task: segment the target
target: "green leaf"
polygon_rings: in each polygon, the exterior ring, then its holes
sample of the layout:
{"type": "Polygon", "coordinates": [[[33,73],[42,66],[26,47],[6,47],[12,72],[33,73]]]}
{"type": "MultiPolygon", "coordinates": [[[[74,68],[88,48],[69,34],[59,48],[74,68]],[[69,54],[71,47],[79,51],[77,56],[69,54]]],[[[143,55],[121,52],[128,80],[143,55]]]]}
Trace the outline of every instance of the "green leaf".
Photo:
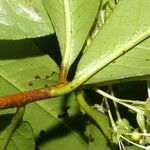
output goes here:
{"type": "MultiPolygon", "coordinates": [[[[50,86],[55,83],[56,83],[58,74],[57,75],[58,70],[57,66],[51,58],[40,50],[31,40],[21,40],[19,41],[0,41],[0,47],[1,51],[0,60],[0,94],[1,96],[16,93],[22,91],[50,86]]],[[[0,113],[2,118],[3,115],[3,119],[1,121],[1,127],[2,132],[4,130],[6,126],[5,122],[7,121],[8,123],[7,116],[8,116],[9,121],[12,114],[13,112],[14,114],[14,109],[10,109],[6,110],[1,110],[0,113]],[[4,124],[3,128],[2,124],[4,124]]],[[[7,143],[7,140],[3,142],[7,143]]],[[[8,137],[6,140],[11,138],[8,137]]],[[[22,137],[20,140],[23,141],[22,137]]]]}
{"type": "Polygon", "coordinates": [[[84,129],[85,122],[83,122],[84,119],[79,115],[79,111],[77,108],[77,104],[76,104],[74,99],[74,95],[69,95],[65,97],[60,97],[49,100],[42,101],[37,103],[30,104],[26,109],[26,112],[24,118],[27,121],[29,121],[33,128],[35,136],[37,148],[41,150],[53,149],[57,149],[68,150],[72,148],[72,143],[74,143],[74,149],[85,150],[86,146],[86,144],[80,135],[81,134],[83,133],[84,129]]]}
{"type": "Polygon", "coordinates": [[[35,136],[37,148],[41,150],[46,150],[50,148],[52,149],[56,149],[69,150],[73,148],[74,149],[85,150],[89,149],[90,150],[96,150],[97,147],[101,147],[102,146],[107,150],[109,149],[106,139],[96,126],[90,123],[87,126],[87,120],[85,116],[81,115],[80,110],[79,112],[78,106],[75,100],[74,94],[73,94],[63,97],[54,98],[54,99],[31,104],[26,108],[26,112],[24,118],[26,120],[30,122],[33,128],[35,136]],[[72,148],[72,144],[74,145],[72,148]]]}
{"type": "MultiPolygon", "coordinates": [[[[25,115],[23,119],[31,124],[33,131],[34,137],[36,142],[36,146],[40,148],[40,150],[54,149],[59,149],[70,150],[72,147],[72,142],[74,146],[74,149],[85,150],[89,147],[96,149],[96,145],[99,147],[103,145],[107,148],[106,140],[100,131],[95,127],[93,134],[94,138],[93,143],[87,140],[85,133],[86,127],[87,118],[81,114],[76,103],[75,98],[73,93],[68,95],[48,100],[46,100],[29,104],[26,107],[25,115]]],[[[24,40],[22,41],[0,41],[1,51],[0,60],[0,87],[1,95],[5,95],[27,90],[44,87],[45,85],[50,86],[57,83],[58,76],[57,72],[58,68],[51,58],[39,50],[33,42],[29,40],[24,40]],[[47,78],[48,74],[51,77],[47,78]],[[56,73],[52,73],[54,70],[56,73]]],[[[25,140],[24,137],[20,137],[19,133],[23,133],[23,135],[26,135],[30,129],[26,130],[25,131],[26,127],[20,127],[18,132],[18,128],[14,134],[16,136],[10,138],[17,140],[16,144],[19,144],[25,140]]],[[[1,110],[0,114],[4,116],[1,122],[1,124],[9,121],[12,113],[15,112],[9,108],[8,110],[1,110]]],[[[13,149],[12,140],[8,144],[9,149],[13,149]]],[[[32,143],[28,143],[29,144],[33,145],[32,141],[28,140],[32,143]]],[[[4,126],[1,130],[2,130],[6,127],[4,126]]]]}
{"type": "Polygon", "coordinates": [[[23,40],[19,41],[0,41],[0,47],[1,51],[0,60],[0,80],[2,84],[4,87],[0,86],[0,88],[2,91],[1,95],[4,95],[13,93],[18,91],[18,89],[22,91],[29,90],[35,88],[42,88],[42,87],[51,85],[53,83],[49,83],[49,81],[54,82],[56,81],[56,77],[58,76],[58,68],[54,61],[48,55],[44,53],[30,40],[23,40]]]}
{"type": "Polygon", "coordinates": [[[150,75],[150,63],[149,58],[150,54],[149,47],[149,39],[142,41],[150,35],[150,26],[149,17],[150,19],[149,9],[150,1],[144,0],[138,0],[134,1],[130,0],[124,0],[119,2],[119,3],[114,10],[110,17],[99,32],[91,44],[88,49],[86,49],[79,63],[75,77],[75,78],[80,79],[84,81],[88,79],[98,72],[100,72],[96,75],[90,80],[86,83],[99,83],[108,81],[112,81],[129,77],[137,76],[150,75]],[[144,42],[140,44],[135,48],[131,48],[137,45],[140,41],[144,42]],[[114,62],[115,58],[116,60],[115,64],[114,62]],[[107,64],[112,63],[109,65],[107,64]]]}
{"type": "Polygon", "coordinates": [[[73,62],[74,61],[81,50],[86,39],[89,33],[91,27],[98,11],[99,6],[100,4],[100,0],[75,0],[77,1],[70,0],[72,1],[66,0],[43,0],[46,8],[49,14],[56,32],[56,34],[58,38],[62,53],[63,60],[62,65],[67,68],[65,69],[69,69],[69,67],[73,62]]]}
{"type": "MultiPolygon", "coordinates": [[[[67,95],[69,96],[61,97],[57,98],[40,102],[33,103],[26,106],[26,110],[24,120],[28,121],[32,126],[36,141],[38,147],[42,150],[57,147],[62,149],[64,147],[65,150],[72,148],[72,143],[76,144],[74,147],[82,150],[86,150],[88,145],[81,134],[84,133],[85,124],[86,120],[79,112],[78,107],[76,103],[74,95],[67,95]],[[67,111],[67,116],[64,111],[65,107],[67,111]],[[46,140],[46,142],[43,141],[46,140]]],[[[47,55],[45,55],[37,49],[37,47],[30,41],[25,41],[10,42],[6,42],[5,41],[3,45],[1,41],[2,50],[6,50],[1,54],[1,60],[0,64],[1,64],[0,70],[1,74],[0,83],[3,83],[0,87],[4,91],[3,95],[13,93],[18,91],[18,89],[23,91],[26,90],[43,87],[47,84],[51,85],[57,83],[57,74],[52,75],[49,80],[44,78],[46,75],[50,75],[52,70],[57,70],[56,66],[47,55]],[[37,74],[41,79],[34,79],[37,74]],[[12,52],[11,46],[14,51],[12,52]],[[14,49],[16,44],[16,50],[14,49]],[[9,56],[5,55],[9,53],[9,56]],[[14,55],[18,53],[18,56],[14,55]],[[17,61],[15,57],[18,57],[17,61]]],[[[101,132],[97,132],[104,141],[106,141],[102,135],[101,132]]],[[[97,139],[97,145],[98,143],[98,138],[94,138],[97,139]]]]}
{"type": "Polygon", "coordinates": [[[24,1],[16,0],[11,0],[3,1],[5,0],[0,0],[0,39],[21,39],[38,37],[48,35],[54,33],[54,31],[50,20],[45,10],[41,1],[42,0],[28,0],[24,1]]]}
{"type": "Polygon", "coordinates": [[[131,48],[133,49],[120,57],[116,60],[112,62],[106,67],[99,72],[87,81],[85,84],[96,84],[105,85],[111,83],[118,83],[127,81],[140,80],[144,80],[150,78],[150,39],[148,39],[144,41],[137,46],[133,48],[131,48]]]}
{"type": "Polygon", "coordinates": [[[131,132],[132,127],[127,119],[123,118],[124,119],[118,120],[116,121],[117,127],[117,132],[120,134],[128,133],[131,132]]]}
{"type": "Polygon", "coordinates": [[[15,132],[11,138],[9,143],[6,149],[7,150],[30,150],[28,149],[32,150],[35,150],[35,145],[33,136],[33,132],[31,127],[29,123],[25,122],[22,122],[20,126],[19,124],[19,126],[15,131],[15,132]]]}

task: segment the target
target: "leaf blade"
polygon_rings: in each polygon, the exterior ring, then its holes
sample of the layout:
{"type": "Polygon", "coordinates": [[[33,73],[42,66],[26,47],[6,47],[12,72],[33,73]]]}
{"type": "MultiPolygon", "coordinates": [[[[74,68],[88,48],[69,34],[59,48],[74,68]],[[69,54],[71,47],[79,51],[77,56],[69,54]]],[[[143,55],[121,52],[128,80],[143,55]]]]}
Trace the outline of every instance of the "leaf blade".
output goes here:
{"type": "MultiPolygon", "coordinates": [[[[0,95],[2,96],[10,94],[17,93],[21,91],[29,90],[35,88],[39,88],[53,84],[57,76],[58,67],[57,66],[52,59],[50,59],[48,55],[45,54],[40,50],[36,46],[31,40],[24,40],[22,41],[0,41],[1,54],[0,57],[0,84],[1,82],[0,91],[1,91],[0,95]],[[54,74],[50,74],[54,71],[56,71],[54,74]],[[38,74],[39,78],[37,79],[36,75],[37,76],[38,74]]],[[[14,108],[11,112],[8,108],[8,110],[2,110],[0,111],[1,117],[1,125],[5,124],[3,125],[5,126],[1,128],[1,131],[7,134],[6,136],[1,135],[2,140],[6,140],[4,142],[2,141],[1,140],[2,144],[7,143],[11,136],[13,137],[12,133],[8,135],[7,132],[11,132],[9,130],[5,132],[5,127],[8,126],[8,130],[12,126],[14,127],[10,130],[12,131],[12,129],[16,128],[16,122],[21,120],[14,121],[15,123],[9,126],[9,125],[4,122],[8,115],[10,117],[13,112],[14,114],[14,108]]],[[[19,135],[16,135],[13,140],[17,140],[18,137],[20,141],[20,143],[25,142],[26,142],[26,139],[21,139],[24,137],[19,137],[19,135]]],[[[16,149],[15,145],[11,140],[10,149],[16,149]]],[[[29,146],[35,147],[31,143],[28,143],[27,146],[29,146]]],[[[18,145],[19,147],[23,144],[16,143],[16,147],[18,145]]],[[[25,135],[28,131],[28,129],[27,131],[22,131],[25,135]]],[[[18,130],[13,134],[17,134],[18,130]]],[[[27,149],[29,148],[25,147],[23,148],[27,149]]],[[[25,129],[20,129],[23,130],[25,129]]]]}
{"type": "Polygon", "coordinates": [[[46,12],[41,1],[42,0],[23,1],[15,0],[11,1],[11,0],[6,1],[0,0],[0,39],[7,39],[13,40],[18,39],[33,38],[48,35],[54,33],[54,31],[51,22],[48,17],[46,12]]]}
{"type": "Polygon", "coordinates": [[[99,0],[89,1],[91,0],[86,0],[78,1],[80,0],[74,1],[62,1],[64,0],[58,1],[53,0],[49,1],[44,1],[44,3],[53,23],[59,42],[61,48],[62,54],[63,59],[62,66],[66,66],[66,67],[68,71],[69,67],[73,62],[74,61],[81,50],[86,39],[93,22],[98,11],[100,1],[99,0]],[[82,30],[82,32],[79,31],[82,30]],[[87,13],[82,13],[85,12],[87,13]]]}
{"type": "Polygon", "coordinates": [[[149,59],[150,53],[148,49],[149,49],[150,45],[150,40],[148,39],[147,39],[135,47],[130,51],[120,58],[119,58],[111,63],[110,64],[87,81],[85,84],[93,84],[106,85],[110,83],[117,83],[129,81],[144,80],[148,80],[150,77],[149,78],[150,72],[150,67],[149,69],[150,64],[149,59]]]}
{"type": "Polygon", "coordinates": [[[86,50],[81,59],[78,66],[76,74],[76,78],[82,77],[85,81],[86,80],[92,76],[100,70],[101,70],[107,65],[116,59],[120,56],[120,60],[124,55],[124,53],[131,49],[133,47],[140,42],[150,36],[150,24],[148,20],[149,16],[150,17],[148,13],[147,14],[149,2],[145,1],[137,0],[136,2],[130,1],[120,1],[118,5],[116,7],[110,18],[99,32],[96,37],[93,41],[90,47],[86,50]],[[132,9],[131,6],[134,6],[135,9],[132,9]],[[139,8],[141,12],[139,15],[139,8]],[[136,20],[138,17],[138,21],[136,20]],[[86,71],[89,70],[89,72],[86,71]]]}

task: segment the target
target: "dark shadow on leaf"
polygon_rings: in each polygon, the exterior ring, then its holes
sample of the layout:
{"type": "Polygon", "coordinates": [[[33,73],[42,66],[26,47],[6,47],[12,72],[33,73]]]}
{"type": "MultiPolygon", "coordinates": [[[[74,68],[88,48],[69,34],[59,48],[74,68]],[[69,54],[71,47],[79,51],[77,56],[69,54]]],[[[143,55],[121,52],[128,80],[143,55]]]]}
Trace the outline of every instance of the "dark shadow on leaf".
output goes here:
{"type": "Polygon", "coordinates": [[[67,79],[68,81],[72,81],[75,75],[78,64],[83,54],[82,55],[83,50],[80,51],[82,52],[80,52],[75,60],[71,66],[69,70],[68,76],[67,79]]]}
{"type": "Polygon", "coordinates": [[[55,34],[54,35],[50,35],[45,37],[42,37],[34,39],[15,40],[0,40],[0,60],[9,59],[19,59],[23,58],[32,57],[43,55],[46,53],[47,54],[59,65],[60,65],[61,59],[61,55],[60,50],[58,45],[59,45],[56,37],[55,34]]]}
{"type": "Polygon", "coordinates": [[[5,115],[0,115],[0,132],[6,128],[10,123],[12,118],[13,118],[14,115],[12,114],[3,114],[5,115]]]}
{"type": "Polygon", "coordinates": [[[84,140],[87,141],[87,139],[84,134],[86,124],[85,117],[80,114],[78,114],[72,117],[64,117],[66,118],[62,119],[63,121],[64,122],[57,125],[57,126],[49,130],[45,131],[46,130],[41,130],[38,137],[36,137],[35,142],[36,140],[36,145],[37,147],[47,142],[47,141],[49,142],[58,138],[64,138],[62,137],[66,136],[72,132],[78,132],[78,134],[80,134],[81,138],[82,136],[84,140]],[[68,129],[67,127],[68,125],[68,129]]]}
{"type": "Polygon", "coordinates": [[[38,47],[44,52],[48,54],[52,59],[53,57],[53,59],[57,64],[59,67],[61,64],[61,59],[62,61],[60,49],[59,45],[58,40],[55,34],[52,35],[43,37],[44,38],[37,38],[33,39],[33,40],[38,47]]]}
{"type": "Polygon", "coordinates": [[[37,56],[45,54],[43,53],[39,50],[38,49],[34,44],[32,41],[33,40],[19,40],[15,41],[0,41],[0,58],[1,60],[6,59],[18,59],[23,58],[37,56]]]}

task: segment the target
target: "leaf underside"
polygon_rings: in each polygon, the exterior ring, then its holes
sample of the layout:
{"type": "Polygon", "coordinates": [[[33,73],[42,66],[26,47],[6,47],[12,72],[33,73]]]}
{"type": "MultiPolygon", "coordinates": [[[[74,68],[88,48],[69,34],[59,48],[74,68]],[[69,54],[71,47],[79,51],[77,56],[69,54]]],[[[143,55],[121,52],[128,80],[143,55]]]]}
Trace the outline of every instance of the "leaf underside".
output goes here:
{"type": "Polygon", "coordinates": [[[54,32],[51,22],[42,4],[41,0],[28,0],[24,1],[16,0],[0,0],[0,39],[8,39],[12,40],[19,39],[32,38],[53,34],[54,32]]]}
{"type": "Polygon", "coordinates": [[[60,46],[62,55],[62,58],[67,59],[69,66],[72,64],[81,50],[86,39],[89,33],[89,32],[99,8],[100,2],[99,0],[80,0],[72,1],[66,0],[66,5],[65,5],[63,0],[55,1],[57,0],[44,0],[44,3],[47,10],[51,19],[56,32],[60,46]],[[66,12],[66,9],[69,9],[69,12],[66,12]]]}
{"type": "MultiPolygon", "coordinates": [[[[81,115],[76,102],[73,94],[39,102],[32,103],[27,105],[25,113],[23,120],[27,122],[31,125],[34,135],[28,135],[35,139],[36,143],[36,147],[42,150],[46,150],[50,148],[55,149],[53,148],[68,150],[72,148],[72,143],[75,143],[74,149],[77,149],[86,150],[88,146],[91,150],[98,148],[95,146],[103,146],[106,150],[110,150],[105,139],[101,132],[100,132],[94,124],[91,128],[92,132],[88,132],[89,128],[84,138],[84,134],[86,126],[86,122],[85,117],[81,115]],[[96,141],[90,141],[91,134],[96,141]],[[78,124],[79,126],[75,125],[78,124]]],[[[1,49],[0,64],[0,84],[1,82],[0,91],[0,95],[6,95],[32,89],[45,87],[58,83],[58,68],[51,58],[40,50],[38,48],[31,40],[25,40],[21,41],[1,41],[0,44],[1,49]]],[[[21,127],[19,127],[11,138],[12,138],[8,144],[7,150],[11,150],[19,147],[21,143],[26,143],[26,138],[21,134],[25,135],[29,133],[30,128],[25,129],[21,127]],[[19,138],[19,142],[15,141],[19,138]]],[[[0,110],[0,117],[13,114],[16,109],[10,109],[6,110],[0,110]]],[[[1,128],[4,123],[5,125],[5,120],[1,120],[1,128]]],[[[28,144],[23,148],[28,148],[28,144]]]]}
{"type": "Polygon", "coordinates": [[[16,130],[14,134],[13,134],[7,147],[6,150],[30,150],[28,149],[32,150],[35,150],[35,145],[33,136],[33,132],[31,127],[29,123],[25,122],[22,122],[18,128],[16,130]]]}
{"type": "Polygon", "coordinates": [[[110,83],[117,83],[129,81],[138,80],[145,80],[150,79],[150,39],[147,39],[135,47],[130,51],[125,54],[110,64],[95,75],[86,82],[85,84],[93,84],[106,85],[110,83]]]}
{"type": "Polygon", "coordinates": [[[119,58],[112,62],[103,69],[100,71],[84,84],[91,84],[96,83],[101,84],[108,84],[107,81],[114,82],[118,82],[122,79],[136,76],[138,77],[148,75],[150,75],[150,59],[149,61],[150,55],[150,42],[149,37],[142,42],[137,45],[135,45],[129,41],[136,39],[142,34],[148,36],[146,32],[150,30],[150,16],[149,11],[150,1],[144,0],[138,0],[134,1],[130,0],[123,0],[125,1],[120,1],[101,30],[99,32],[96,37],[92,42],[89,48],[85,50],[81,59],[78,66],[75,78],[79,78],[81,74],[86,74],[87,70],[93,70],[91,69],[102,64],[105,59],[110,57],[116,53],[118,49],[124,49],[124,46],[129,44],[133,45],[133,48],[129,50],[126,54],[121,55],[119,58]]]}
{"type": "MultiPolygon", "coordinates": [[[[65,96],[33,103],[26,106],[26,111],[23,119],[31,124],[34,136],[32,134],[32,130],[29,124],[24,121],[18,129],[17,129],[8,145],[7,150],[11,150],[17,148],[23,143],[28,147],[25,147],[27,150],[30,143],[25,143],[30,139],[32,143],[35,137],[36,142],[36,147],[41,150],[54,149],[61,149],[68,150],[72,149],[91,150],[96,150],[102,148],[106,150],[112,149],[108,146],[104,137],[95,125],[88,123],[88,126],[86,123],[85,117],[81,114],[75,101],[74,93],[65,96]]],[[[1,51],[0,60],[0,94],[1,96],[28,90],[50,86],[58,82],[58,71],[59,69],[52,59],[48,55],[44,53],[30,40],[25,40],[21,41],[0,41],[0,47],[1,51]]],[[[82,57],[77,70],[76,77],[84,70],[85,72],[100,59],[102,60],[107,55],[111,55],[117,48],[122,46],[127,43],[133,38],[138,36],[138,33],[144,32],[145,28],[149,27],[149,18],[148,7],[150,2],[146,0],[125,0],[120,2],[120,3],[112,14],[107,22],[94,40],[89,48],[85,52],[82,57]]],[[[15,39],[28,38],[46,35],[54,32],[50,22],[45,12],[44,8],[40,9],[41,13],[38,14],[32,6],[40,6],[42,1],[27,1],[27,3],[15,1],[6,1],[0,0],[0,11],[9,10],[8,12],[0,15],[0,30],[2,31],[0,37],[3,39],[15,39]],[[18,8],[18,6],[23,8],[29,7],[32,13],[42,18],[40,21],[36,20],[25,11],[21,10],[16,13],[14,10],[18,8]],[[18,26],[16,26],[15,19],[18,19],[18,26]],[[30,5],[31,2],[36,5],[30,5]],[[3,20],[6,23],[3,25],[3,20]]],[[[121,78],[125,78],[132,77],[136,75],[140,76],[149,75],[150,58],[149,39],[147,39],[137,45],[128,52],[120,57],[90,79],[84,84],[101,83],[117,80],[121,78]]],[[[72,63],[81,49],[85,41],[97,11],[98,7],[96,4],[99,1],[81,1],[72,1],[70,7],[74,24],[73,25],[72,40],[73,47],[70,53],[72,63]],[[83,32],[78,32],[80,28],[83,32]],[[91,10],[89,14],[87,10],[91,10]],[[81,16],[81,20],[77,17],[81,16]],[[91,21],[87,19],[92,18],[91,21]]],[[[65,50],[63,49],[66,42],[63,33],[65,33],[65,22],[64,9],[61,1],[55,1],[45,1],[59,40],[63,56],[65,50]],[[55,6],[55,11],[53,8],[50,10],[48,9],[55,6]]],[[[9,115],[11,110],[0,111],[1,116],[5,114],[9,115]]],[[[30,149],[34,149],[34,142],[31,145],[30,149]]],[[[5,124],[4,120],[1,124],[5,124]]]]}

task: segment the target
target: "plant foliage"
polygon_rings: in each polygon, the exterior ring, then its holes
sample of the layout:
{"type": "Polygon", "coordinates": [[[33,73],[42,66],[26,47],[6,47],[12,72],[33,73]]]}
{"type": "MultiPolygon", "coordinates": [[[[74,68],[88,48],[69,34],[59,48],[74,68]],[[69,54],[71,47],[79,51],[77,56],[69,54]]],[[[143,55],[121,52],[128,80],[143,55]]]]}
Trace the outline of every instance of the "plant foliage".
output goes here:
{"type": "Polygon", "coordinates": [[[150,112],[149,108],[150,86],[150,15],[149,11],[150,7],[150,1],[146,0],[60,0],[4,0],[0,0],[0,104],[1,109],[4,104],[8,109],[0,110],[0,150],[35,150],[61,149],[68,150],[72,149],[87,150],[97,150],[102,149],[106,150],[117,149],[123,150],[150,149],[150,112]],[[14,100],[15,95],[19,99],[18,103],[14,100]],[[45,94],[39,98],[41,90],[45,94]],[[22,106],[17,108],[14,106],[22,106]],[[34,96],[34,91],[37,91],[34,96]],[[25,105],[30,102],[32,103],[25,105]]]}

